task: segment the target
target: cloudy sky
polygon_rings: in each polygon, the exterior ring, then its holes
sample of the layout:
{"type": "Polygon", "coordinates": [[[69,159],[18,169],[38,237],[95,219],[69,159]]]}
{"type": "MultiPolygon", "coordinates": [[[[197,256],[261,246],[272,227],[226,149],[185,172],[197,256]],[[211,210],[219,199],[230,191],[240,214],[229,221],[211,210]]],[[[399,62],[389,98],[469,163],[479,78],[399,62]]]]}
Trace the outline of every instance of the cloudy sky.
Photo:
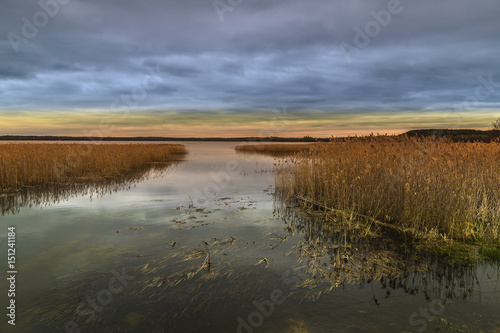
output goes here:
{"type": "Polygon", "coordinates": [[[89,133],[117,136],[136,135],[187,136],[250,136],[261,135],[294,136],[310,135],[321,136],[375,133],[396,133],[415,128],[488,128],[492,120],[500,116],[500,5],[496,0],[158,0],[0,0],[0,134],[49,134],[82,135],[89,133]]]}

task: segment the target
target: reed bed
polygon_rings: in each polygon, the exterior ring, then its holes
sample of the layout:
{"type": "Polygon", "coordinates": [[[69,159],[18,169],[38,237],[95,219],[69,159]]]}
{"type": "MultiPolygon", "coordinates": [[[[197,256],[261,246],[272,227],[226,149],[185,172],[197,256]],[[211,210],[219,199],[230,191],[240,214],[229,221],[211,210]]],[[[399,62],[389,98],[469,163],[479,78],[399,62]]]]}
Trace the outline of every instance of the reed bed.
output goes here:
{"type": "Polygon", "coordinates": [[[133,172],[155,163],[169,163],[180,159],[180,155],[187,153],[186,147],[178,144],[93,144],[89,143],[83,144],[74,143],[66,144],[52,143],[48,144],[42,143],[10,143],[8,144],[0,144],[0,193],[16,192],[31,187],[59,184],[64,185],[75,183],[99,181],[125,175],[129,172],[133,172]]]}
{"type": "Polygon", "coordinates": [[[354,138],[315,145],[313,149],[298,154],[277,164],[276,180],[277,196],[289,205],[299,203],[303,206],[344,212],[348,216],[362,216],[373,221],[439,237],[472,241],[498,239],[500,232],[500,146],[499,140],[489,143],[464,143],[426,138],[384,137],[354,138]]]}
{"type": "Polygon", "coordinates": [[[315,144],[248,144],[246,145],[239,145],[235,147],[235,151],[250,152],[275,153],[294,153],[299,152],[310,151],[315,144]]]}

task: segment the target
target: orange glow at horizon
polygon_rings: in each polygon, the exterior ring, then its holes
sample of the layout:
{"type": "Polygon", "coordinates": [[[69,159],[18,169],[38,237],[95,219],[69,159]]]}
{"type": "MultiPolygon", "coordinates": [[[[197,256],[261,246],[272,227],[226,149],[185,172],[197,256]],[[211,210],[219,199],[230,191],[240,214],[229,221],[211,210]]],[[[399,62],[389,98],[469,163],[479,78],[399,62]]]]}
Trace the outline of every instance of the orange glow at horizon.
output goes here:
{"type": "Polygon", "coordinates": [[[288,137],[302,137],[307,136],[318,137],[347,136],[375,134],[400,134],[412,129],[433,128],[459,128],[488,129],[498,112],[494,111],[475,113],[467,117],[458,118],[452,114],[435,112],[367,113],[338,114],[314,113],[293,114],[253,113],[234,113],[220,112],[193,114],[187,114],[170,112],[160,113],[137,112],[125,115],[121,115],[98,112],[64,112],[60,111],[46,112],[15,112],[4,113],[0,112],[0,135],[5,135],[104,136],[114,137],[149,136],[184,138],[195,137],[265,137],[269,136],[288,137]]]}

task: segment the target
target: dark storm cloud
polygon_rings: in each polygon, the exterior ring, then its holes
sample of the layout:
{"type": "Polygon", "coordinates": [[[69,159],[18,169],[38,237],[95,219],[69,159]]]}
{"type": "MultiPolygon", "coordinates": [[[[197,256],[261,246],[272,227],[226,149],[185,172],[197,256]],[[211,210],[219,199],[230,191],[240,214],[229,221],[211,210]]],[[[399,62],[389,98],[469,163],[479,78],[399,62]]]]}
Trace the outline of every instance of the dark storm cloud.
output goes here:
{"type": "Polygon", "coordinates": [[[3,0],[0,4],[0,89],[2,93],[0,108],[7,109],[108,109],[115,99],[139,90],[155,68],[158,72],[155,82],[133,107],[139,109],[181,109],[248,110],[254,108],[270,108],[285,105],[291,110],[326,110],[373,109],[396,110],[448,109],[474,93],[482,77],[492,76],[489,96],[474,104],[479,108],[499,107],[500,98],[500,34],[500,7],[496,0],[436,0],[402,1],[390,18],[382,14],[377,30],[365,31],[375,19],[373,12],[388,11],[391,1],[331,0],[253,0],[233,1],[233,9],[218,13],[213,1],[115,0],[55,0],[25,1],[3,0]],[[358,38],[354,27],[359,27],[366,35],[358,38]],[[40,4],[45,4],[50,15],[44,14],[40,4]]]}

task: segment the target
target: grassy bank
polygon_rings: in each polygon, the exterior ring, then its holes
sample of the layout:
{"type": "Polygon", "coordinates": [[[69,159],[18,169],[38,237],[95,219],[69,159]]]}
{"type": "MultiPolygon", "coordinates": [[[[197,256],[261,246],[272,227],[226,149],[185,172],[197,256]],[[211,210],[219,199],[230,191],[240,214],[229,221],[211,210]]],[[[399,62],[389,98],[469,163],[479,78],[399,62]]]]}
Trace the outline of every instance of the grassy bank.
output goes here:
{"type": "Polygon", "coordinates": [[[289,204],[300,203],[304,206],[335,210],[351,216],[362,216],[375,223],[381,223],[439,237],[471,241],[498,239],[500,230],[500,143],[466,143],[402,137],[373,137],[361,139],[357,138],[317,145],[309,151],[300,153],[293,158],[277,164],[276,183],[278,195],[289,204]]]}
{"type": "Polygon", "coordinates": [[[36,143],[16,143],[14,144],[0,144],[0,193],[7,193],[16,192],[27,188],[58,184],[63,185],[86,182],[94,182],[121,176],[128,173],[133,172],[156,163],[166,163],[173,162],[179,159],[180,155],[188,153],[185,146],[176,144],[64,144],[56,143],[52,144],[36,143]]]}
{"type": "Polygon", "coordinates": [[[315,144],[248,144],[246,145],[239,145],[235,147],[236,151],[244,152],[277,153],[294,153],[299,152],[310,151],[315,144]]]}

